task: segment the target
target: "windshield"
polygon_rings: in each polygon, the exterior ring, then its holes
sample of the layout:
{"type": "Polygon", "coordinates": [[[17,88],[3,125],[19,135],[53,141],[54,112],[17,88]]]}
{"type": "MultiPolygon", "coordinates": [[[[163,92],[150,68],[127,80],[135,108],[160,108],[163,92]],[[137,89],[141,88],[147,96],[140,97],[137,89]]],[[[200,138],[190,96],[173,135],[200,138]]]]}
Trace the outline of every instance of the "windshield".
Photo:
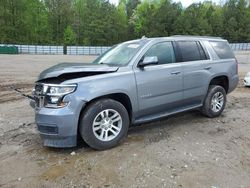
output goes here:
{"type": "Polygon", "coordinates": [[[139,50],[143,45],[141,44],[143,43],[135,42],[133,43],[124,43],[114,46],[96,59],[93,63],[100,64],[108,64],[112,65],[113,64],[122,66],[128,64],[129,62],[132,58],[139,50]]]}

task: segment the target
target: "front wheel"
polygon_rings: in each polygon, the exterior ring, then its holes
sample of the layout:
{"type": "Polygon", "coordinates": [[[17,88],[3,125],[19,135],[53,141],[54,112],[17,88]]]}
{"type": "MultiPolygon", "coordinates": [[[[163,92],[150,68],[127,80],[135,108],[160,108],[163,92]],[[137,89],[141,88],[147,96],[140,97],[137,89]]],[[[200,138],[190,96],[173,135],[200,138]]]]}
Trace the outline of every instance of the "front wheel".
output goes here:
{"type": "Polygon", "coordinates": [[[217,117],[222,113],[225,107],[226,103],[226,92],[224,88],[218,85],[210,85],[208,91],[207,95],[203,104],[203,106],[201,110],[202,114],[203,114],[208,117],[212,118],[217,117]]]}
{"type": "Polygon", "coordinates": [[[129,124],[129,118],[128,113],[126,109],[122,104],[117,101],[110,99],[101,99],[90,104],[86,109],[82,115],[80,122],[80,133],[84,141],[91,147],[98,150],[103,150],[111,148],[119,144],[123,138],[127,135],[129,124]]]}

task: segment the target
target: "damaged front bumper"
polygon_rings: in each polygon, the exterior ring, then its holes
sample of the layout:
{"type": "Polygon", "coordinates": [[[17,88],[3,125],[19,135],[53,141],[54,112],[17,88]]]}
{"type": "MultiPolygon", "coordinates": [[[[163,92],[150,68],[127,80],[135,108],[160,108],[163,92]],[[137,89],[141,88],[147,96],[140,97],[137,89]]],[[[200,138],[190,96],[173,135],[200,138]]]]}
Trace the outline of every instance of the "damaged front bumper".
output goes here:
{"type": "Polygon", "coordinates": [[[78,122],[82,108],[84,108],[86,102],[82,100],[73,93],[68,94],[63,97],[63,101],[68,103],[64,106],[59,108],[49,108],[44,105],[44,98],[46,97],[44,94],[38,95],[36,91],[33,91],[33,98],[35,99],[30,101],[30,106],[35,109],[35,121],[37,125],[38,130],[43,141],[44,146],[60,148],[73,147],[77,145],[78,122]]]}
{"type": "Polygon", "coordinates": [[[68,106],[64,108],[57,109],[53,109],[45,108],[35,109],[35,121],[37,125],[38,129],[39,132],[43,141],[44,146],[54,147],[61,148],[69,147],[73,147],[77,145],[77,136],[78,122],[80,114],[81,108],[86,104],[78,104],[78,110],[76,110],[76,111],[72,109],[72,103],[68,106]]]}

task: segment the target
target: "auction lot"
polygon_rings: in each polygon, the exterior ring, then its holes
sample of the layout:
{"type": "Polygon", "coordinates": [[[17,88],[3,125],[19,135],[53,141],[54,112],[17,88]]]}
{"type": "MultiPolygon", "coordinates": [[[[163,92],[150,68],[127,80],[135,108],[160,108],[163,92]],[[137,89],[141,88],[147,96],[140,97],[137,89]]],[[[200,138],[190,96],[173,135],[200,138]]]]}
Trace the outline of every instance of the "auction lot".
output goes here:
{"type": "Polygon", "coordinates": [[[210,119],[202,116],[196,111],[187,112],[152,123],[131,128],[125,142],[115,148],[105,151],[95,151],[81,143],[78,147],[69,149],[55,149],[43,147],[34,122],[34,111],[29,105],[29,101],[9,89],[12,84],[26,93],[30,93],[34,82],[39,73],[46,68],[61,62],[89,62],[96,57],[90,56],[26,55],[0,55],[0,187],[123,187],[152,187],[229,188],[250,188],[250,88],[244,88],[242,80],[246,72],[250,72],[250,52],[236,52],[239,63],[240,82],[237,89],[228,95],[228,101],[224,112],[220,118],[210,119]]]}

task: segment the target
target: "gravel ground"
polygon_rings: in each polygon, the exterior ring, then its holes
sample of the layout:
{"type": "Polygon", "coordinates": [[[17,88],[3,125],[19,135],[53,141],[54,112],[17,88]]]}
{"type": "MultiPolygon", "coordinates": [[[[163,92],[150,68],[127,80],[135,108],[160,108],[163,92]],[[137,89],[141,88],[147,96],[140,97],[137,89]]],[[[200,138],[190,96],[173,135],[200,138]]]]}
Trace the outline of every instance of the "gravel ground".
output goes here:
{"type": "Polygon", "coordinates": [[[246,72],[250,71],[250,53],[244,52],[237,52],[241,80],[237,89],[228,96],[228,103],[222,116],[212,119],[205,118],[195,111],[179,114],[153,123],[131,128],[128,136],[124,143],[117,147],[107,151],[97,152],[82,144],[75,148],[67,149],[54,149],[43,147],[34,122],[34,112],[29,106],[28,101],[14,92],[9,90],[9,85],[14,85],[29,94],[37,75],[44,69],[60,62],[90,62],[94,56],[18,55],[0,55],[0,187],[123,187],[153,187],[228,188],[250,188],[250,88],[242,87],[242,79],[246,72]]]}

